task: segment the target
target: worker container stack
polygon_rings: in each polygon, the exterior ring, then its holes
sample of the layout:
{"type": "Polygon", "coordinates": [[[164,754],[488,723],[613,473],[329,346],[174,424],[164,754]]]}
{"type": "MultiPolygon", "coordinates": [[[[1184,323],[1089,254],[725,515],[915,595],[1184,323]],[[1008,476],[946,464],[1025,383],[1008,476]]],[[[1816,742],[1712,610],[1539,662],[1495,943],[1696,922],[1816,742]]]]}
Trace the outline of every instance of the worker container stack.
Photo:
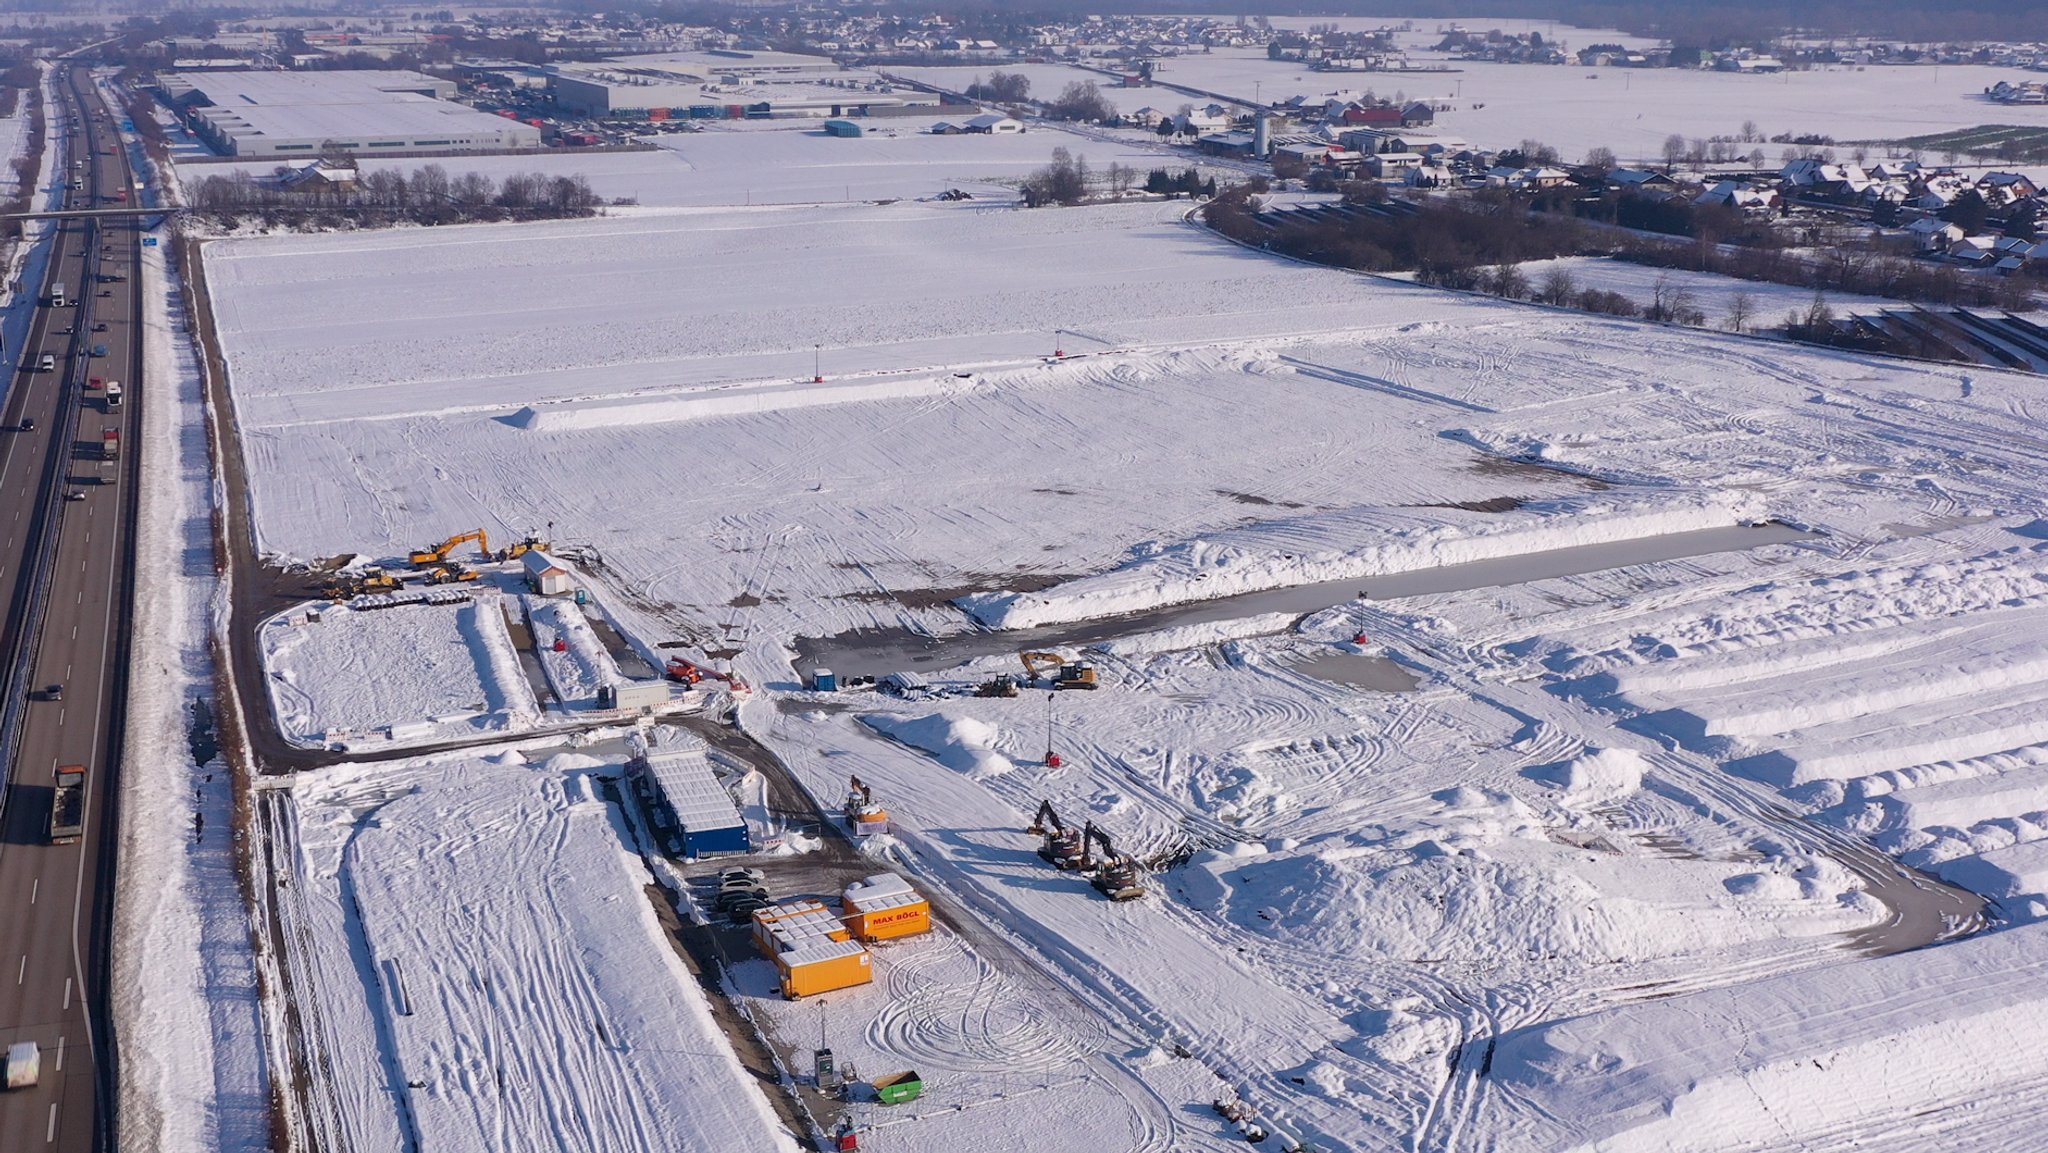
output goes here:
{"type": "Polygon", "coordinates": [[[678,826],[678,835],[670,842],[673,850],[688,858],[747,853],[753,849],[749,829],[734,803],[732,794],[713,770],[706,744],[687,734],[665,734],[641,756],[638,766],[678,826]]]}
{"type": "Polygon", "coordinates": [[[778,969],[782,994],[790,1000],[869,983],[874,978],[868,949],[853,939],[848,927],[817,900],[798,900],[758,909],[753,915],[755,944],[778,969]]]}

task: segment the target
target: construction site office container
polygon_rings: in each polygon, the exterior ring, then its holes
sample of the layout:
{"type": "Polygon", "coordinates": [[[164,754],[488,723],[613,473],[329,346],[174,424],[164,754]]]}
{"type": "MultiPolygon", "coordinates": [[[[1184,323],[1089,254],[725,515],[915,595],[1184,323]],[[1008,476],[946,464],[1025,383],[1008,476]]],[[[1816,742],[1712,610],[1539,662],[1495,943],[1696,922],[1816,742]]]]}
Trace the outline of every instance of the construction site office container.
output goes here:
{"type": "Polygon", "coordinates": [[[872,965],[865,947],[850,938],[849,930],[821,903],[814,900],[799,900],[756,910],[753,915],[754,943],[777,967],[783,996],[793,999],[869,983],[873,978],[872,965]]]}
{"type": "Polygon", "coordinates": [[[693,739],[676,739],[649,751],[645,758],[647,774],[681,830],[680,844],[675,846],[686,858],[752,852],[750,834],[729,793],[711,769],[707,747],[693,739]]]}
{"type": "Polygon", "coordinates": [[[671,699],[667,684],[662,681],[626,680],[612,686],[613,707],[628,710],[665,707],[671,699]]]}
{"type": "Polygon", "coordinates": [[[844,922],[853,937],[868,942],[927,933],[931,927],[929,901],[899,876],[884,873],[847,887],[843,895],[844,922]]]}
{"type": "Polygon", "coordinates": [[[756,947],[766,957],[773,958],[813,937],[836,941],[850,940],[850,933],[840,920],[821,902],[809,898],[783,902],[759,909],[752,914],[753,938],[756,947]]]}
{"type": "Polygon", "coordinates": [[[796,950],[778,955],[774,960],[781,975],[780,986],[784,997],[792,999],[825,993],[871,983],[873,979],[871,959],[866,949],[857,942],[819,939],[796,950]]]}
{"type": "Polygon", "coordinates": [[[540,550],[536,549],[523,554],[522,560],[527,582],[533,591],[542,595],[560,595],[569,591],[572,586],[572,576],[569,569],[540,550]]]}

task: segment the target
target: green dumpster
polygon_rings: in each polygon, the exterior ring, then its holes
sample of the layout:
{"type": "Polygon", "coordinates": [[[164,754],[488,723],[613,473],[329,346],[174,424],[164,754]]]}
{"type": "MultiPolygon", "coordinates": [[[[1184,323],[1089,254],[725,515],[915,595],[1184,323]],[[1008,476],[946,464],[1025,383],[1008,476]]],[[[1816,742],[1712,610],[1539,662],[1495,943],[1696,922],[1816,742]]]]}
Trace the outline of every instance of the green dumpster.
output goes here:
{"type": "Polygon", "coordinates": [[[882,1104],[891,1105],[907,1103],[918,1098],[922,1090],[922,1082],[919,1074],[912,1070],[893,1074],[879,1078],[872,1082],[878,1098],[882,1104]]]}

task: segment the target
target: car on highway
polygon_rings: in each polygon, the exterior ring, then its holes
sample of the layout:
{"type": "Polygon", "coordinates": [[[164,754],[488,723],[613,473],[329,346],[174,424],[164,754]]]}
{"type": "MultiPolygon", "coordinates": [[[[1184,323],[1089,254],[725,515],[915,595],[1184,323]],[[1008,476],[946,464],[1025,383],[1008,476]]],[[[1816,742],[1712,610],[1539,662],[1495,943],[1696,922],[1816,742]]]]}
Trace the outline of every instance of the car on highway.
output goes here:
{"type": "Polygon", "coordinates": [[[38,371],[55,371],[55,359],[53,354],[46,352],[41,354],[38,363],[38,371]]]}
{"type": "Polygon", "coordinates": [[[108,346],[103,343],[95,343],[90,350],[90,355],[95,358],[105,358],[108,354],[108,346]]]}
{"type": "Polygon", "coordinates": [[[63,685],[59,683],[52,683],[43,688],[39,694],[42,700],[53,702],[61,702],[63,698],[63,685]]]}
{"type": "Polygon", "coordinates": [[[102,332],[107,331],[108,325],[106,321],[98,321],[93,324],[91,328],[92,332],[102,332]]]}
{"type": "Polygon", "coordinates": [[[124,274],[117,272],[110,272],[101,275],[100,280],[104,283],[117,283],[124,282],[126,278],[124,274]]]}
{"type": "Polygon", "coordinates": [[[68,491],[65,499],[68,501],[82,501],[86,499],[86,494],[81,490],[74,489],[68,491]]]}
{"type": "Polygon", "coordinates": [[[19,426],[21,432],[31,432],[35,431],[35,422],[33,417],[29,416],[24,416],[19,426]]]}
{"type": "Polygon", "coordinates": [[[104,384],[104,378],[99,376],[89,376],[86,386],[88,390],[97,390],[103,388],[104,384]]]}

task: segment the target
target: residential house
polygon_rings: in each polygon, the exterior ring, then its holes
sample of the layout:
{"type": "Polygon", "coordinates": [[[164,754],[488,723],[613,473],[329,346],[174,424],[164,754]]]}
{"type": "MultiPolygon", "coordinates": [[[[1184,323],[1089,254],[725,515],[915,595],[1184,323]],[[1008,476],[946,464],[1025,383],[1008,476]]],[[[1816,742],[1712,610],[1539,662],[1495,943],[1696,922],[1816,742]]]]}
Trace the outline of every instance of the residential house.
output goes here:
{"type": "Polygon", "coordinates": [[[2040,190],[2026,175],[2015,172],[1990,172],[1976,181],[1976,189],[1992,209],[2000,209],[2020,200],[2037,196],[2040,190]]]}
{"type": "Polygon", "coordinates": [[[1604,178],[1605,186],[1632,195],[1654,195],[1674,191],[1677,183],[1668,175],[1653,170],[1620,168],[1608,172],[1604,178]]]}
{"type": "Polygon", "coordinates": [[[1432,189],[1453,187],[1456,183],[1456,175],[1444,164],[1426,162],[1406,169],[1402,174],[1403,180],[1408,187],[1422,189],[1432,189]]]}
{"type": "Polygon", "coordinates": [[[1747,211],[1767,212],[1777,208],[1781,199],[1776,188],[1755,186],[1738,180],[1723,180],[1699,194],[1692,202],[1697,205],[1721,204],[1747,211]]]}

